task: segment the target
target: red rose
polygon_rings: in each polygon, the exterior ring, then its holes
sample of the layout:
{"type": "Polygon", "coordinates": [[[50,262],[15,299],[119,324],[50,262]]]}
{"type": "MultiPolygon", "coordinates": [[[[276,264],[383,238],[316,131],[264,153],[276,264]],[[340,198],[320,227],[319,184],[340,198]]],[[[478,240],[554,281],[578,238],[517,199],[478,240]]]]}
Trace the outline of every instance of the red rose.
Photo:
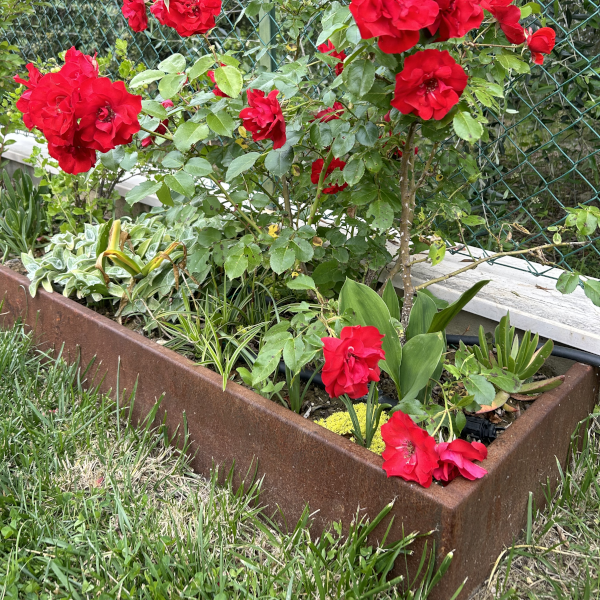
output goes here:
{"type": "MultiPolygon", "coordinates": [[[[221,97],[229,98],[230,97],[219,88],[217,84],[213,89],[214,96],[215,95],[221,97]]],[[[215,83],[215,79],[214,72],[213,70],[208,70],[207,75],[212,83],[215,83]]],[[[220,66],[225,66],[222,62],[220,66]]]]}
{"type": "Polygon", "coordinates": [[[396,90],[391,105],[404,114],[413,113],[425,120],[433,119],[438,120],[442,119],[458,101],[467,84],[468,77],[461,66],[457,64],[448,52],[435,49],[422,50],[405,59],[403,70],[396,75],[396,90]]]}
{"type": "Polygon", "coordinates": [[[77,124],[75,119],[73,101],[77,93],[71,79],[65,78],[61,72],[45,74],[32,92],[29,102],[29,114],[31,121],[44,135],[48,141],[54,141],[54,138],[61,138],[55,142],[61,145],[71,144],[77,124]]]}
{"type": "Polygon", "coordinates": [[[67,52],[65,56],[65,64],[60,71],[61,75],[71,81],[72,85],[77,86],[81,85],[85,80],[97,78],[99,71],[99,66],[96,58],[86,55],[72,47],[67,52]]]}
{"type": "Polygon", "coordinates": [[[146,30],[148,25],[148,19],[146,9],[145,0],[124,0],[122,11],[124,17],[128,19],[128,24],[133,31],[140,32],[146,30]]]}
{"type": "Polygon", "coordinates": [[[386,448],[382,454],[384,460],[383,467],[388,476],[398,476],[408,481],[414,481],[427,488],[431,485],[434,471],[438,466],[438,458],[435,448],[435,439],[424,430],[416,425],[408,415],[397,410],[392,415],[389,421],[381,427],[381,432],[386,448]]]}
{"type": "Polygon", "coordinates": [[[84,173],[89,171],[96,163],[96,151],[81,144],[78,139],[75,145],[57,145],[49,141],[48,146],[48,151],[51,157],[55,158],[58,162],[61,169],[67,173],[72,174],[84,173]]]}
{"type": "Polygon", "coordinates": [[[315,117],[310,122],[317,120],[324,123],[328,122],[335,119],[339,119],[341,114],[344,110],[344,106],[339,102],[335,101],[333,107],[323,109],[316,113],[315,117]]]}
{"type": "Polygon", "coordinates": [[[436,42],[446,41],[451,38],[458,38],[462,37],[469,31],[473,29],[479,28],[483,20],[484,13],[479,4],[479,0],[435,0],[439,6],[440,11],[436,20],[433,24],[428,27],[429,32],[433,35],[437,32],[436,42]]]}
{"type": "Polygon", "coordinates": [[[138,116],[142,109],[141,96],[131,94],[127,91],[123,82],[119,81],[113,83],[108,77],[85,81],[80,90],[81,99],[78,103],[75,110],[76,118],[80,119],[79,128],[82,142],[89,147],[102,152],[106,152],[120,145],[131,143],[134,134],[140,130],[138,116]]]}
{"type": "Polygon", "coordinates": [[[352,0],[349,8],[355,20],[363,39],[368,39],[379,36],[379,48],[386,53],[401,53],[415,46],[420,38],[420,30],[433,24],[437,17],[439,10],[437,3],[433,0],[352,0]]]}
{"type": "Polygon", "coordinates": [[[328,40],[327,44],[322,44],[317,47],[318,51],[324,54],[328,54],[333,57],[339,59],[340,63],[339,61],[335,66],[335,73],[338,77],[343,71],[344,67],[343,62],[347,57],[344,51],[337,52],[331,40],[328,40]]]}
{"type": "Polygon", "coordinates": [[[32,93],[39,83],[42,77],[42,75],[36,67],[31,63],[26,65],[29,76],[28,80],[20,78],[17,74],[13,78],[15,82],[25,86],[27,88],[25,92],[23,92],[16,104],[17,109],[23,114],[23,121],[26,127],[30,130],[34,129],[34,125],[29,114],[29,105],[32,93]]]}
{"type": "Polygon", "coordinates": [[[434,470],[433,475],[437,480],[448,482],[451,481],[460,474],[467,479],[474,480],[482,477],[488,472],[471,461],[475,460],[482,461],[487,457],[487,449],[481,442],[473,442],[469,443],[461,439],[457,439],[449,443],[441,443],[436,445],[436,451],[439,457],[440,465],[434,470]]]}
{"type": "Polygon", "coordinates": [[[488,10],[498,22],[508,41],[513,44],[522,44],[525,40],[525,33],[523,28],[519,23],[521,16],[520,9],[516,6],[512,5],[512,0],[482,0],[481,5],[484,9],[488,10]]]}
{"type": "Polygon", "coordinates": [[[273,141],[273,149],[281,148],[286,143],[286,127],[280,104],[277,99],[278,90],[273,90],[266,97],[263,91],[259,90],[248,90],[247,94],[249,107],[242,110],[239,115],[243,120],[243,127],[252,133],[254,141],[269,139],[273,141]]]}
{"type": "Polygon", "coordinates": [[[188,37],[197,34],[203,34],[215,27],[215,16],[219,15],[221,11],[221,0],[170,0],[168,9],[165,5],[164,0],[156,0],[150,10],[161,24],[174,28],[183,37],[188,37]]]}
{"type": "MultiPolygon", "coordinates": [[[[311,182],[316,185],[318,183],[324,164],[324,159],[318,159],[313,162],[311,170],[311,182]]],[[[325,181],[335,169],[343,170],[346,164],[347,163],[337,158],[333,158],[326,172],[325,181]]],[[[322,194],[335,194],[345,189],[349,184],[345,183],[341,186],[335,184],[322,190],[322,194]]]]}
{"type": "Polygon", "coordinates": [[[376,327],[370,326],[343,327],[340,338],[323,338],[325,363],[322,373],[322,378],[327,393],[333,398],[346,394],[354,400],[368,394],[368,382],[379,381],[380,370],[378,365],[379,361],[385,359],[385,354],[382,348],[382,340],[383,336],[376,327]]]}
{"type": "Polygon", "coordinates": [[[554,30],[545,26],[534,33],[529,33],[526,38],[527,44],[535,63],[539,65],[542,65],[544,61],[544,54],[549,54],[553,49],[555,45],[556,34],[554,30]]]}

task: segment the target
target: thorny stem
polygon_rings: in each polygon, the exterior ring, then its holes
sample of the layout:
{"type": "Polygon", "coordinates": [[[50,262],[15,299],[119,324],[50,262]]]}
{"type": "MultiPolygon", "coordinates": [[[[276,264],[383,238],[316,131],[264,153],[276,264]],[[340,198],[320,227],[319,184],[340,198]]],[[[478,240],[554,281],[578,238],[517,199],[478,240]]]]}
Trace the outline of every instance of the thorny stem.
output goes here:
{"type": "Polygon", "coordinates": [[[149,133],[153,135],[153,136],[157,136],[171,141],[173,140],[173,137],[158,133],[159,132],[152,131],[141,126],[141,130],[149,133]]]}
{"type": "Polygon", "coordinates": [[[284,200],[285,210],[287,214],[292,229],[294,224],[293,219],[291,208],[289,192],[289,188],[287,178],[284,174],[281,181],[282,185],[282,192],[284,200]]]}
{"type": "Polygon", "coordinates": [[[484,263],[501,257],[518,255],[533,252],[541,251],[546,249],[555,248],[563,246],[575,246],[584,244],[587,242],[563,242],[558,244],[547,244],[527,249],[503,252],[497,253],[487,257],[482,258],[464,267],[446,275],[430,280],[419,285],[414,288],[414,292],[424,289],[433,284],[444,281],[469,270],[471,270],[484,263]]]}
{"type": "Polygon", "coordinates": [[[317,187],[315,198],[312,205],[309,217],[307,221],[307,225],[312,225],[313,223],[320,204],[320,200],[322,193],[323,186],[326,176],[327,171],[331,162],[333,158],[333,154],[332,150],[330,150],[324,161],[323,165],[318,182],[317,187]]]}

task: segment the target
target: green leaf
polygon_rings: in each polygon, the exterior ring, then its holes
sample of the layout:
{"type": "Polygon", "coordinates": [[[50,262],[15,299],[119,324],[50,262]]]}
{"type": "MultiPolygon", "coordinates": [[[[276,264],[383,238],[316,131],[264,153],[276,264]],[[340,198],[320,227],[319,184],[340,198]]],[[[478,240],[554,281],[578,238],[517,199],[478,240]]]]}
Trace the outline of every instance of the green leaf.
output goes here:
{"type": "Polygon", "coordinates": [[[278,177],[286,174],[293,163],[294,157],[294,151],[292,146],[285,145],[282,149],[272,150],[266,156],[264,165],[270,173],[278,177]]]}
{"type": "Polygon", "coordinates": [[[490,405],[494,400],[496,393],[492,384],[482,375],[472,375],[464,381],[465,388],[470,396],[474,396],[474,401],[480,405],[490,405]]]}
{"type": "Polygon", "coordinates": [[[578,287],[579,281],[579,275],[576,273],[567,272],[563,272],[559,277],[556,284],[556,289],[564,294],[571,294],[578,287]]]}
{"type": "Polygon", "coordinates": [[[473,143],[481,138],[483,134],[483,125],[477,121],[467,112],[458,112],[453,119],[453,125],[455,133],[461,138],[471,143],[473,143]]]}
{"type": "Polygon", "coordinates": [[[230,280],[241,277],[248,267],[248,258],[243,251],[243,249],[239,249],[239,252],[229,254],[225,261],[225,272],[230,280]]]}
{"type": "Polygon", "coordinates": [[[376,229],[383,230],[387,230],[393,225],[394,211],[391,205],[379,198],[372,203],[371,204],[367,212],[367,216],[372,216],[373,220],[371,226],[376,229]]]}
{"type": "Polygon", "coordinates": [[[222,237],[221,231],[215,228],[211,227],[206,227],[198,233],[196,240],[198,245],[202,247],[209,247],[214,243],[220,241],[222,237]]]}
{"type": "Polygon", "coordinates": [[[177,149],[183,152],[187,152],[193,144],[208,137],[209,133],[208,128],[205,124],[196,123],[188,121],[179,126],[175,132],[173,137],[173,141],[177,149]]]}
{"type": "Polygon", "coordinates": [[[167,186],[172,190],[183,195],[188,198],[192,198],[195,193],[195,183],[193,178],[187,173],[183,172],[179,172],[174,175],[166,175],[164,181],[167,186]]]}
{"type": "Polygon", "coordinates": [[[429,259],[431,260],[432,266],[439,264],[443,259],[445,255],[446,249],[446,244],[442,241],[434,241],[430,246],[428,254],[429,259]]]}
{"type": "Polygon", "coordinates": [[[284,247],[279,247],[271,252],[270,263],[271,268],[275,273],[280,274],[292,267],[294,264],[296,259],[296,255],[293,249],[284,247]]]}
{"type": "Polygon", "coordinates": [[[371,89],[375,80],[375,74],[376,68],[373,62],[365,59],[360,59],[353,62],[348,66],[346,66],[342,74],[343,81],[350,93],[357,97],[361,97],[368,93],[371,89]]]}
{"type": "Polygon", "coordinates": [[[178,151],[170,151],[162,160],[162,166],[171,169],[178,169],[182,167],[184,162],[182,153],[178,151]]]}
{"type": "Polygon", "coordinates": [[[198,157],[192,157],[183,167],[185,171],[191,175],[199,177],[203,177],[212,173],[213,171],[212,165],[206,159],[198,157]]]}
{"type": "Polygon", "coordinates": [[[125,199],[129,206],[141,201],[148,196],[155,194],[160,188],[163,185],[162,182],[146,181],[139,184],[127,193],[125,199]]]}
{"type": "Polygon", "coordinates": [[[365,171],[365,167],[364,162],[361,158],[352,158],[346,165],[343,170],[343,176],[345,181],[351,186],[357,184],[361,180],[363,176],[365,171]]]}
{"type": "Polygon", "coordinates": [[[365,125],[361,125],[358,130],[356,136],[359,143],[363,145],[371,147],[375,145],[379,138],[380,134],[380,130],[375,124],[371,122],[367,122],[365,125]]]}
{"type": "Polygon", "coordinates": [[[365,326],[375,326],[384,337],[382,345],[386,358],[380,364],[395,382],[398,389],[400,389],[400,366],[403,359],[403,354],[397,332],[391,321],[390,313],[384,300],[370,287],[347,278],[341,290],[339,298],[339,313],[343,314],[351,311],[353,315],[353,323],[365,326]]]}
{"type": "Polygon", "coordinates": [[[530,72],[530,68],[528,64],[518,59],[514,55],[504,54],[497,57],[497,59],[502,66],[506,69],[513,69],[518,73],[525,74],[530,72]]]}
{"type": "Polygon", "coordinates": [[[316,287],[314,280],[310,276],[304,275],[300,275],[288,281],[286,284],[289,289],[296,290],[307,290],[311,289],[315,291],[316,287]]]}
{"type": "Polygon", "coordinates": [[[229,166],[226,175],[226,182],[229,182],[242,173],[252,168],[260,156],[260,152],[249,152],[234,159],[229,166]]]}
{"type": "Polygon", "coordinates": [[[298,372],[303,365],[302,360],[305,350],[305,345],[300,336],[287,341],[283,349],[283,358],[288,368],[295,374],[298,372]]]}
{"type": "Polygon", "coordinates": [[[427,295],[419,291],[409,316],[409,323],[407,329],[407,340],[418,335],[428,333],[433,319],[437,313],[437,308],[433,300],[427,295]]]}
{"type": "Polygon", "coordinates": [[[477,283],[467,290],[453,303],[435,315],[429,328],[428,333],[439,332],[444,331],[448,325],[454,318],[473,298],[490,280],[484,280],[477,283]]]}
{"type": "Polygon", "coordinates": [[[401,400],[411,400],[416,398],[421,390],[425,387],[434,373],[439,363],[445,348],[444,340],[441,333],[430,333],[417,335],[406,342],[403,348],[400,372],[401,400]]]}
{"type": "Polygon", "coordinates": [[[142,109],[144,113],[157,118],[163,120],[167,118],[167,112],[165,108],[159,102],[152,100],[142,100],[142,109]]]}
{"type": "Polygon", "coordinates": [[[163,205],[170,206],[175,206],[171,196],[170,191],[167,185],[163,182],[162,186],[156,193],[159,200],[163,205]]]}
{"type": "Polygon", "coordinates": [[[382,297],[387,306],[390,313],[390,316],[398,321],[401,319],[400,304],[399,299],[393,284],[390,279],[388,280],[384,289],[382,297]]]}
{"type": "Polygon", "coordinates": [[[191,81],[199,77],[208,71],[214,64],[214,57],[211,55],[207,55],[198,59],[190,69],[189,68],[188,75],[190,81],[191,81]]]}
{"type": "Polygon", "coordinates": [[[226,94],[232,98],[239,96],[243,86],[243,80],[242,75],[238,69],[232,66],[218,67],[214,72],[215,81],[219,88],[226,94]]]}
{"type": "Polygon", "coordinates": [[[215,132],[216,134],[224,136],[231,136],[235,124],[232,118],[225,111],[221,111],[215,114],[211,113],[206,117],[207,123],[211,130],[215,132]]]}
{"type": "Polygon", "coordinates": [[[333,138],[332,134],[331,129],[328,123],[322,123],[316,122],[312,124],[310,131],[310,137],[311,141],[318,149],[322,149],[326,147],[330,146],[333,138]]]}
{"type": "Polygon", "coordinates": [[[270,339],[261,349],[253,366],[252,373],[252,384],[254,388],[262,381],[263,381],[273,373],[278,366],[281,359],[281,354],[284,347],[288,340],[292,338],[290,332],[283,332],[278,336],[270,339]]]}
{"type": "Polygon", "coordinates": [[[186,66],[186,60],[184,56],[178,53],[176,53],[164,60],[158,65],[158,69],[159,69],[168,73],[181,73],[185,70],[186,66]]]}
{"type": "Polygon", "coordinates": [[[118,168],[125,155],[123,146],[108,151],[107,153],[100,153],[100,159],[105,168],[111,171],[117,171],[118,168]]]}
{"type": "Polygon", "coordinates": [[[335,158],[339,158],[349,152],[353,147],[355,143],[355,135],[351,133],[343,133],[338,135],[334,141],[332,147],[333,155],[335,158]]]}
{"type": "Polygon", "coordinates": [[[130,88],[136,88],[153,82],[161,79],[165,76],[165,72],[158,70],[147,70],[140,73],[133,78],[129,85],[130,88]]]}
{"type": "Polygon", "coordinates": [[[162,78],[159,84],[159,91],[162,97],[166,99],[169,99],[175,96],[183,86],[187,78],[186,74],[169,74],[162,78]]]}
{"type": "Polygon", "coordinates": [[[584,283],[584,291],[586,296],[592,301],[595,306],[600,306],[600,281],[596,281],[588,279],[584,283]]]}

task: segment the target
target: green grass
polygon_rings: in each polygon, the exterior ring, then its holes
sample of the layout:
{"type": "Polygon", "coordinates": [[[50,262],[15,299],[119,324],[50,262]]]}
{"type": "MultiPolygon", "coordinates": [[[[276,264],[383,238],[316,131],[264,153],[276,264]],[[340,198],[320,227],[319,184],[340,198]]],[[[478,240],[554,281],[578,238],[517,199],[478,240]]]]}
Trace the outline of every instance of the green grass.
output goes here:
{"type": "Polygon", "coordinates": [[[544,511],[536,512],[530,503],[528,525],[522,539],[517,542],[500,557],[493,573],[485,587],[473,600],[490,600],[494,599],[511,600],[596,600],[600,597],[600,414],[597,410],[581,427],[583,438],[581,449],[574,443],[569,469],[561,475],[560,485],[554,495],[547,495],[548,505],[544,511]]]}
{"type": "Polygon", "coordinates": [[[39,353],[18,325],[13,330],[0,333],[0,598],[99,598],[145,598],[149,599],[198,598],[221,600],[260,598],[332,598],[393,598],[423,600],[448,566],[450,556],[435,574],[429,553],[424,552],[420,578],[410,583],[390,578],[389,572],[395,560],[404,561],[416,536],[411,535],[389,547],[375,546],[368,537],[376,523],[357,522],[345,537],[337,524],[317,540],[307,530],[308,512],[291,532],[283,532],[266,517],[258,502],[260,482],[245,492],[217,484],[216,470],[209,481],[193,473],[185,455],[169,445],[164,428],[132,427],[110,399],[82,386],[78,368],[39,353]]]}

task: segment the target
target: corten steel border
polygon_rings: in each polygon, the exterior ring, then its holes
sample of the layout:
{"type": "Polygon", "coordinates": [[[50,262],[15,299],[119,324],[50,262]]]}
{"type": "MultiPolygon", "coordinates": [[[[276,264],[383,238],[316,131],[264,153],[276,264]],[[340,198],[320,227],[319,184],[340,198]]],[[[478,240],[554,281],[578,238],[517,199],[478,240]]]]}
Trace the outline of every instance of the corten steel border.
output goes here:
{"type": "MultiPolygon", "coordinates": [[[[533,492],[538,507],[544,504],[543,485],[557,483],[556,456],[564,467],[568,456],[571,434],[594,407],[598,386],[597,371],[577,363],[568,372],[562,386],[541,396],[489,449],[488,458],[482,463],[489,474],[475,483],[459,478],[445,487],[434,485],[428,490],[396,478],[387,479],[381,457],[232,382],[224,392],[220,376],[67,298],[40,290],[35,298],[29,296],[27,278],[0,266],[0,299],[5,299],[2,311],[4,327],[20,317],[33,329],[38,343],[60,348],[64,342],[64,355],[73,358],[80,356],[84,366],[96,356],[95,366],[104,377],[103,390],[116,389],[118,363],[120,389],[132,390],[137,380],[134,419],[143,418],[162,394],[169,432],[174,432],[186,414],[194,469],[207,476],[215,463],[228,469],[235,462],[236,472],[244,475],[258,466],[258,476],[265,476],[260,501],[273,509],[278,504],[288,523],[294,524],[307,504],[315,513],[313,528],[316,534],[332,521],[342,521],[347,527],[359,506],[372,518],[395,497],[391,537],[414,531],[433,532],[438,559],[454,549],[453,563],[431,598],[448,600],[467,575],[468,580],[460,597],[465,598],[489,574],[492,564],[505,545],[510,545],[525,525],[528,493],[533,492]]],[[[421,557],[417,548],[413,560],[421,557]]]]}

